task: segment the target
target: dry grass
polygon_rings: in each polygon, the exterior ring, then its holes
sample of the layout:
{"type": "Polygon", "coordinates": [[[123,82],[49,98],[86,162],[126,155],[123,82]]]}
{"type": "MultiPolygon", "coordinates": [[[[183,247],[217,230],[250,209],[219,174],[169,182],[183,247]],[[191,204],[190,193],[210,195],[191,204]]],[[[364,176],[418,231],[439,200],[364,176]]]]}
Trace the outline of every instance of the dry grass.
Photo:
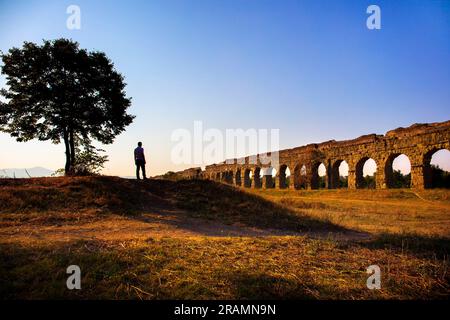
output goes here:
{"type": "Polygon", "coordinates": [[[449,297],[450,199],[448,190],[431,190],[415,194],[408,190],[342,191],[240,190],[206,181],[170,181],[164,180],[141,182],[110,177],[92,178],[58,178],[23,180],[0,180],[0,296],[7,299],[67,298],[72,299],[290,299],[445,299],[449,297]],[[82,290],[68,291],[65,286],[66,266],[77,263],[82,269],[82,290]],[[366,288],[366,267],[376,263],[382,268],[382,289],[373,291],[366,288]],[[221,229],[236,233],[221,235],[221,229]]]}
{"type": "Polygon", "coordinates": [[[271,190],[252,190],[251,193],[272,201],[281,204],[298,212],[305,213],[309,216],[352,229],[378,234],[383,233],[406,234],[410,233],[426,236],[437,236],[450,237],[450,190],[429,190],[415,191],[407,189],[394,189],[392,190],[319,190],[315,191],[271,190]]]}
{"type": "Polygon", "coordinates": [[[331,299],[384,299],[441,298],[448,297],[448,261],[435,258],[428,259],[395,249],[371,248],[361,244],[348,246],[331,241],[309,239],[300,237],[266,238],[225,238],[217,240],[200,237],[182,239],[156,239],[150,238],[145,241],[111,242],[76,242],[59,246],[1,246],[3,262],[1,270],[2,285],[0,291],[4,298],[49,298],[134,299],[139,298],[162,299],[331,299]],[[83,272],[82,290],[70,292],[64,286],[66,275],[64,271],[67,266],[74,263],[79,265],[83,272]],[[365,285],[367,275],[365,271],[370,264],[379,264],[382,269],[382,290],[375,291],[368,290],[365,285]]]}

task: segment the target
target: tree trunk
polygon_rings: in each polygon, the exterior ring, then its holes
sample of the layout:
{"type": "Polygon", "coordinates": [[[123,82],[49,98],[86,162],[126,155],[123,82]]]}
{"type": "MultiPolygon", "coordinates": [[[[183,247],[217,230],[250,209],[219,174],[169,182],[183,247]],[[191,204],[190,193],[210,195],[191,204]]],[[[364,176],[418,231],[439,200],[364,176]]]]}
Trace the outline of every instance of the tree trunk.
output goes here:
{"type": "Polygon", "coordinates": [[[71,158],[70,156],[71,167],[73,167],[75,164],[75,147],[74,134],[73,129],[70,129],[69,134],[70,153],[71,158]]]}
{"type": "Polygon", "coordinates": [[[69,136],[66,129],[64,129],[63,135],[65,146],[66,161],[65,168],[65,175],[68,176],[71,170],[71,156],[69,140],[69,136]]]}

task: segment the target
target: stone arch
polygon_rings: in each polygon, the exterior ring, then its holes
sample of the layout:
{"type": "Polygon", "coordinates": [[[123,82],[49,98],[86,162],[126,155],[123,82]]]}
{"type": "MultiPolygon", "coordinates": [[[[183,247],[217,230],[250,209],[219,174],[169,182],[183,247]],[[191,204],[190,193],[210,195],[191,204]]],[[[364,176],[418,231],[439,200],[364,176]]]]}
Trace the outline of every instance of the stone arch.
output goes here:
{"type": "Polygon", "coordinates": [[[230,171],[227,171],[226,178],[226,182],[230,184],[233,184],[233,177],[234,175],[232,170],[228,170],[230,171]]]}
{"type": "Polygon", "coordinates": [[[241,170],[242,169],[238,168],[237,169],[234,176],[235,178],[235,183],[237,186],[241,186],[242,183],[241,178],[241,170]]]}
{"type": "Polygon", "coordinates": [[[252,184],[252,170],[248,168],[244,170],[244,187],[250,188],[252,184]]]}
{"type": "Polygon", "coordinates": [[[217,172],[215,178],[216,181],[220,181],[221,177],[221,173],[219,172],[217,172]]]}
{"type": "Polygon", "coordinates": [[[253,178],[254,180],[254,187],[256,188],[260,188],[262,187],[262,183],[261,174],[262,172],[260,167],[256,167],[254,170],[253,178]]]}
{"type": "Polygon", "coordinates": [[[325,163],[321,161],[320,161],[313,163],[312,167],[311,186],[312,189],[320,189],[327,188],[328,184],[327,183],[328,172],[327,167],[325,163]],[[319,169],[321,172],[324,168],[325,171],[323,176],[319,174],[319,169]]]}
{"type": "Polygon", "coordinates": [[[227,169],[226,171],[222,171],[221,174],[221,181],[225,183],[229,183],[230,179],[229,176],[230,178],[230,173],[227,169]]]}
{"type": "Polygon", "coordinates": [[[446,148],[434,148],[424,154],[423,161],[424,188],[450,188],[450,150],[446,148]],[[438,164],[437,161],[432,161],[434,156],[438,156],[440,155],[445,162],[444,166],[438,164]]]}
{"type": "Polygon", "coordinates": [[[296,189],[307,189],[307,169],[305,164],[297,164],[294,169],[293,181],[295,190],[296,189]]]}
{"type": "Polygon", "coordinates": [[[290,171],[287,165],[285,164],[284,164],[280,166],[279,179],[279,188],[282,189],[288,188],[290,183],[290,171]]]}
{"type": "Polygon", "coordinates": [[[267,188],[275,188],[275,183],[276,183],[275,179],[276,173],[277,173],[275,168],[271,167],[267,167],[269,168],[263,168],[263,177],[264,175],[263,183],[265,184],[264,187],[267,188]]]}
{"type": "Polygon", "coordinates": [[[356,165],[355,171],[356,177],[356,188],[367,188],[371,189],[372,188],[376,188],[376,171],[377,165],[376,161],[372,158],[367,156],[365,156],[358,161],[356,165]],[[374,163],[375,167],[375,170],[373,174],[373,178],[366,178],[371,176],[367,174],[365,178],[364,174],[364,165],[374,163]]]}
{"type": "Polygon", "coordinates": [[[385,163],[385,167],[384,169],[386,186],[389,188],[400,188],[404,187],[409,188],[411,185],[411,164],[409,158],[406,154],[402,153],[392,153],[387,159],[385,163]],[[400,158],[404,158],[406,162],[407,160],[407,165],[409,165],[409,173],[403,173],[399,170],[394,170],[394,162],[400,158]]]}
{"type": "Polygon", "coordinates": [[[348,186],[348,172],[349,168],[348,164],[345,160],[341,159],[335,161],[331,167],[331,174],[330,172],[331,178],[331,188],[347,188],[348,186]],[[343,171],[347,171],[347,175],[345,177],[343,171]]]}

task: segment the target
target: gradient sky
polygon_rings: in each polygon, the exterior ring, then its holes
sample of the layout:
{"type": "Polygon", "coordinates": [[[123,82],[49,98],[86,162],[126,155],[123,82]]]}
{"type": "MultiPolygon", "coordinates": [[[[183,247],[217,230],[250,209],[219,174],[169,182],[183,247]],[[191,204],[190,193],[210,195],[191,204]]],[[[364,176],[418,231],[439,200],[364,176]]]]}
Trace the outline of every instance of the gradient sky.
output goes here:
{"type": "MultiPolygon", "coordinates": [[[[203,120],[205,128],[279,128],[281,149],[333,139],[348,139],[371,133],[383,134],[388,130],[418,122],[434,122],[450,120],[450,1],[440,0],[355,1],[321,0],[296,1],[236,0],[92,1],[8,1],[0,0],[0,50],[5,51],[26,41],[40,42],[44,39],[66,37],[78,41],[83,48],[104,51],[114,62],[116,67],[126,78],[128,95],[134,99],[130,113],[137,115],[135,122],[106,149],[110,158],[104,174],[132,175],[134,170],[132,151],[137,141],[142,140],[149,160],[148,169],[153,175],[190,166],[172,164],[170,157],[172,131],[178,128],[193,129],[194,120],[203,120]],[[81,30],[67,30],[66,25],[66,9],[71,3],[81,7],[81,30]],[[381,7],[381,30],[366,29],[367,8],[372,3],[381,7]]],[[[64,166],[64,146],[40,142],[17,143],[6,134],[0,134],[0,168],[41,166],[56,170],[64,166]]],[[[4,86],[5,79],[0,75],[0,86],[4,86]]]]}

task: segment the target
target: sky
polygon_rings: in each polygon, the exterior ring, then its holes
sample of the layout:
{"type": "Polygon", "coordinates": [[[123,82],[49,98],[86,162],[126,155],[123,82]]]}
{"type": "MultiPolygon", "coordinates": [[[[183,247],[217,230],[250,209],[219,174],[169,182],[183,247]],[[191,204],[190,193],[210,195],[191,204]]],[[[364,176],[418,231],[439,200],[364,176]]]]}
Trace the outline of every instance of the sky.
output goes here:
{"type": "MultiPolygon", "coordinates": [[[[371,133],[383,134],[388,130],[417,123],[447,121],[450,117],[450,1],[441,0],[353,1],[323,0],[250,0],[78,1],[0,0],[0,50],[5,51],[26,41],[41,43],[42,39],[70,38],[79,42],[82,48],[105,52],[125,78],[127,95],[133,98],[129,112],[137,118],[112,144],[104,147],[110,159],[103,173],[125,176],[133,175],[134,167],[132,151],[138,141],[143,141],[148,161],[147,168],[151,175],[187,168],[196,164],[176,164],[170,156],[174,145],[170,135],[177,129],[193,130],[194,121],[202,121],[204,128],[231,129],[236,128],[279,129],[281,149],[334,139],[345,140],[371,133]],[[381,8],[381,30],[368,30],[366,8],[373,3],[381,8]],[[81,28],[76,30],[67,29],[68,5],[78,5],[81,11],[81,28]]],[[[64,146],[43,142],[17,143],[6,134],[0,132],[0,168],[41,167],[56,169],[64,167],[64,146]]],[[[450,157],[441,157],[441,165],[450,170],[450,157]]],[[[4,87],[5,79],[0,75],[0,87],[4,87]]]]}

